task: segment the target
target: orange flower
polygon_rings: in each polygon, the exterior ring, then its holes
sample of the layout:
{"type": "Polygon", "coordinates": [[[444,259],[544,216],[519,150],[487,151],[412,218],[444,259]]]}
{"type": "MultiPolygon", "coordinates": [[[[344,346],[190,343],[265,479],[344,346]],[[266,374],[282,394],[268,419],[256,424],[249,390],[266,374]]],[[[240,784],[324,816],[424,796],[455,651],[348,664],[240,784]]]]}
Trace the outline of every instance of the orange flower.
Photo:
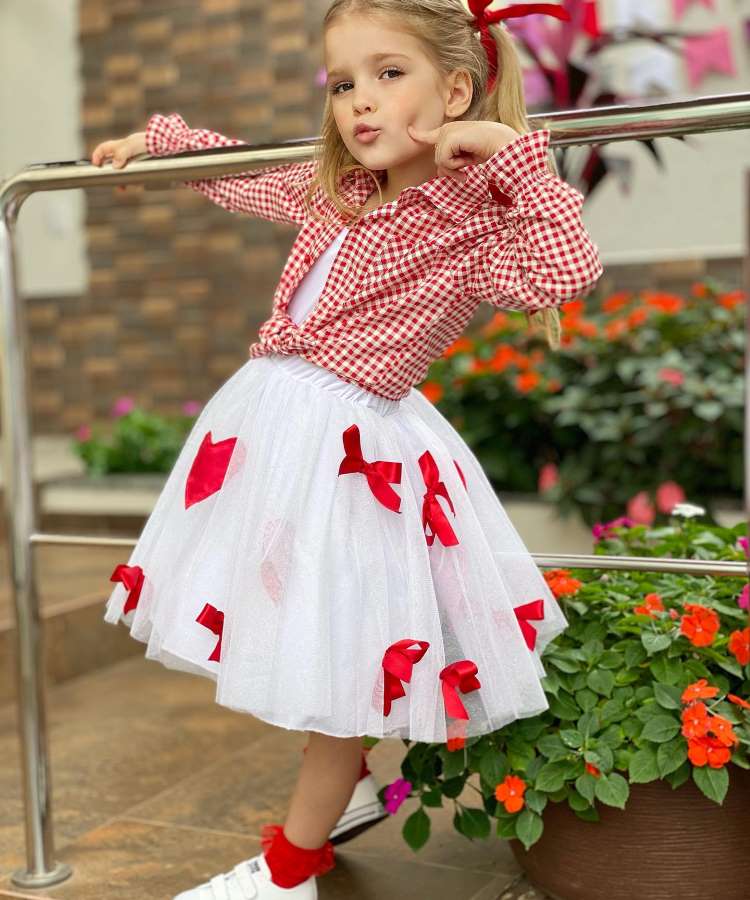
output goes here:
{"type": "Polygon", "coordinates": [[[727,309],[732,309],[746,301],[745,291],[739,290],[734,291],[721,294],[718,298],[718,304],[727,309]]]}
{"type": "Polygon", "coordinates": [[[666,314],[675,314],[681,311],[684,305],[683,299],[679,296],[674,294],[663,292],[647,291],[642,292],[643,299],[646,304],[666,314]]]}
{"type": "Polygon", "coordinates": [[[727,699],[733,703],[742,707],[746,709],[750,709],[750,703],[742,698],[738,696],[731,693],[727,693],[727,699]]]}
{"type": "Polygon", "coordinates": [[[482,334],[485,336],[491,336],[507,327],[509,323],[509,316],[504,311],[498,311],[481,329],[482,334]]]}
{"type": "Polygon", "coordinates": [[[567,595],[576,593],[581,586],[582,582],[570,576],[569,570],[561,569],[544,571],[543,576],[553,594],[557,598],[567,595]]]}
{"type": "Polygon", "coordinates": [[[691,292],[696,298],[703,299],[708,296],[709,291],[707,285],[702,282],[694,282],[691,287],[691,292]]]}
{"type": "Polygon", "coordinates": [[[730,760],[732,752],[717,739],[710,736],[702,736],[688,742],[688,756],[693,765],[700,767],[707,764],[713,768],[720,768],[730,760]]]}
{"type": "Polygon", "coordinates": [[[710,730],[722,744],[728,746],[739,743],[739,739],[733,730],[731,721],[720,715],[714,714],[710,720],[710,730]]]}
{"type": "Polygon", "coordinates": [[[595,323],[587,319],[579,319],[577,323],[577,330],[579,334],[585,337],[592,338],[598,336],[599,329],[595,323]]]}
{"type": "Polygon", "coordinates": [[[685,708],[681,713],[682,727],[681,731],[682,735],[690,739],[700,737],[707,734],[710,728],[708,708],[702,702],[696,701],[685,708]]]}
{"type": "Polygon", "coordinates": [[[746,665],[750,660],[750,625],[741,631],[737,630],[732,632],[729,638],[728,647],[730,651],[741,665],[746,665]]]}
{"type": "Polygon", "coordinates": [[[601,776],[601,771],[593,764],[586,762],[585,765],[585,771],[597,778],[601,776]]]}
{"type": "Polygon", "coordinates": [[[503,803],[507,812],[512,813],[517,812],[524,807],[523,795],[526,788],[526,783],[520,778],[514,775],[510,774],[505,777],[504,781],[496,786],[495,793],[495,798],[503,803]]]}
{"type": "Polygon", "coordinates": [[[515,348],[507,344],[499,344],[488,364],[492,371],[501,372],[510,366],[515,364],[517,355],[515,348]]]}
{"type": "Polygon", "coordinates": [[[566,303],[561,307],[561,311],[564,316],[568,316],[574,318],[582,313],[584,309],[584,303],[582,299],[575,299],[577,300],[570,301],[566,303]]]}
{"type": "Polygon", "coordinates": [[[627,316],[627,322],[632,327],[636,327],[648,319],[649,315],[649,311],[642,306],[631,311],[627,316]]]}
{"type": "Polygon", "coordinates": [[[632,292],[626,291],[620,291],[612,294],[602,301],[602,310],[608,313],[613,313],[618,311],[630,301],[632,297],[632,292]]]}
{"type": "Polygon", "coordinates": [[[419,388],[422,393],[430,402],[435,403],[441,399],[443,395],[443,388],[438,382],[432,381],[425,381],[419,388]]]}
{"type": "Polygon", "coordinates": [[[684,604],[689,614],[683,616],[680,625],[680,632],[689,639],[694,646],[707,646],[712,643],[720,626],[719,617],[715,610],[696,604],[684,604]]]}
{"type": "Polygon", "coordinates": [[[463,749],[465,745],[465,738],[461,737],[454,737],[448,739],[446,743],[447,749],[449,751],[453,751],[463,749]]]}
{"type": "Polygon", "coordinates": [[[610,340],[615,340],[621,336],[621,335],[629,330],[627,322],[622,319],[614,319],[607,323],[604,328],[606,337],[610,340]]]}
{"type": "Polygon", "coordinates": [[[654,612],[659,611],[665,611],[661,598],[657,593],[648,593],[644,599],[644,605],[635,607],[633,612],[646,615],[655,619],[654,612]]]}
{"type": "Polygon", "coordinates": [[[719,688],[708,684],[706,678],[702,678],[697,681],[690,684],[686,687],[681,696],[682,703],[688,703],[698,699],[706,698],[711,699],[719,693],[719,688]]]}
{"type": "Polygon", "coordinates": [[[525,372],[517,375],[515,382],[516,389],[523,393],[527,393],[537,386],[540,379],[538,372],[525,372]]]}
{"type": "Polygon", "coordinates": [[[474,341],[473,341],[467,337],[460,337],[446,348],[443,354],[444,357],[450,357],[460,352],[472,352],[475,347],[474,341]]]}

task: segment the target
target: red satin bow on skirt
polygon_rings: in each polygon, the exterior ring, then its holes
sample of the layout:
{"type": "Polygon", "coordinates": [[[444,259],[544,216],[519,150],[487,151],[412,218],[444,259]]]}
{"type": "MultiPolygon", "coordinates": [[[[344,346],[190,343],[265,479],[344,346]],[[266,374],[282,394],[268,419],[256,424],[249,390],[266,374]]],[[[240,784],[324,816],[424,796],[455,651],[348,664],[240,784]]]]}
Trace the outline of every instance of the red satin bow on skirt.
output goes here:
{"type": "Polygon", "coordinates": [[[543,597],[514,608],[514,610],[524,637],[528,647],[533,650],[535,648],[537,631],[529,620],[540,620],[544,618],[543,603],[543,597]]]}
{"type": "Polygon", "coordinates": [[[476,676],[478,669],[475,663],[470,660],[460,660],[446,666],[439,674],[442,681],[442,690],[446,714],[455,718],[470,719],[469,715],[457,693],[457,688],[464,694],[482,687],[476,676]]]}
{"type": "Polygon", "coordinates": [[[222,637],[223,636],[224,612],[210,604],[206,603],[200,614],[196,617],[196,621],[208,628],[219,638],[217,643],[213,651],[209,657],[209,661],[220,661],[222,637]]]}
{"type": "Polygon", "coordinates": [[[451,510],[455,516],[453,504],[444,482],[440,480],[438,467],[430,451],[426,451],[420,456],[418,461],[427,490],[424,495],[422,510],[422,521],[428,545],[432,545],[437,534],[441,542],[444,546],[458,545],[459,541],[437,499],[437,495],[441,495],[447,500],[451,510]],[[428,528],[432,529],[432,533],[428,533],[428,528]]]}
{"type": "Polygon", "coordinates": [[[129,566],[125,564],[118,564],[109,579],[113,582],[121,582],[129,592],[123,611],[123,615],[136,607],[139,599],[144,581],[144,574],[142,569],[139,565],[129,566]]]}
{"type": "Polygon", "coordinates": [[[410,682],[412,674],[413,665],[421,660],[429,646],[429,642],[406,638],[400,640],[389,646],[383,657],[382,665],[384,672],[384,715],[389,716],[392,701],[406,695],[401,681],[410,682]],[[418,649],[409,647],[415,643],[419,645],[418,649]]]}
{"type": "Polygon", "coordinates": [[[346,454],[339,467],[338,474],[361,473],[365,474],[370,488],[375,497],[385,506],[392,511],[399,512],[401,499],[389,483],[401,483],[402,462],[377,461],[369,462],[364,460],[362,453],[359,429],[355,423],[343,432],[343,441],[346,454]]]}

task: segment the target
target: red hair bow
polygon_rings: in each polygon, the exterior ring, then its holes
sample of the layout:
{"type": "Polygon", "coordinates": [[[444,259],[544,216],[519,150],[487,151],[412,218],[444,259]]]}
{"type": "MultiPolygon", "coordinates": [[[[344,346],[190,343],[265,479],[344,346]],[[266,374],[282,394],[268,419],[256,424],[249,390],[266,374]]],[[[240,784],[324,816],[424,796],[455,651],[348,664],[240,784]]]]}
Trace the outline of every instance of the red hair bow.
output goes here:
{"type": "Polygon", "coordinates": [[[489,31],[488,26],[499,22],[507,18],[520,17],[532,14],[540,14],[549,15],[564,21],[571,21],[571,16],[563,7],[552,3],[521,3],[486,12],[492,0],[468,0],[469,9],[474,16],[474,23],[475,29],[480,31],[480,39],[488,57],[490,68],[487,87],[489,92],[493,89],[497,73],[498,63],[496,42],[489,31]]]}
{"type": "Polygon", "coordinates": [[[427,641],[406,638],[395,642],[387,648],[382,661],[382,667],[384,671],[384,707],[383,712],[386,717],[390,714],[392,701],[406,695],[401,681],[411,682],[413,665],[421,660],[430,645],[427,641]],[[419,645],[418,649],[412,648],[411,645],[415,643],[419,645]]]}

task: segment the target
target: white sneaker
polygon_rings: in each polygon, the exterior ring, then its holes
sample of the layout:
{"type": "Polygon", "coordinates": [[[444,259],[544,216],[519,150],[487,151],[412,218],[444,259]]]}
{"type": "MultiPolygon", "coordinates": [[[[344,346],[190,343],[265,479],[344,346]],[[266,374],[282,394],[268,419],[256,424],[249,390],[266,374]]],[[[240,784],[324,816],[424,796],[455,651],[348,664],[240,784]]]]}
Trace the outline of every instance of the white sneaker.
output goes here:
{"type": "Polygon", "coordinates": [[[281,888],[271,880],[270,870],[263,854],[259,855],[237,864],[232,871],[212,877],[209,881],[176,895],[172,900],[317,900],[318,896],[316,878],[312,876],[301,883],[291,888],[281,888]]]}
{"type": "Polygon", "coordinates": [[[328,837],[334,845],[343,843],[360,834],[389,816],[383,805],[378,798],[378,785],[373,775],[369,773],[357,782],[348,805],[328,837]]]}

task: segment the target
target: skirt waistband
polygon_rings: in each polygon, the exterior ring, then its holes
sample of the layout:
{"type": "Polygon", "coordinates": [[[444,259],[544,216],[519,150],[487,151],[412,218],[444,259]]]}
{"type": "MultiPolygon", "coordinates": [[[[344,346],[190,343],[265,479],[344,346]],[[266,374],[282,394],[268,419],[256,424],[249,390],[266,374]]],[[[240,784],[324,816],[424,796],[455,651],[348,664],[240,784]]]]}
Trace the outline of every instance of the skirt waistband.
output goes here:
{"type": "Polygon", "coordinates": [[[358,385],[345,380],[332,371],[309,361],[296,354],[286,354],[270,353],[262,357],[294,377],[330,391],[343,399],[361,403],[372,409],[380,415],[388,415],[398,410],[401,401],[377,395],[358,385]]]}

